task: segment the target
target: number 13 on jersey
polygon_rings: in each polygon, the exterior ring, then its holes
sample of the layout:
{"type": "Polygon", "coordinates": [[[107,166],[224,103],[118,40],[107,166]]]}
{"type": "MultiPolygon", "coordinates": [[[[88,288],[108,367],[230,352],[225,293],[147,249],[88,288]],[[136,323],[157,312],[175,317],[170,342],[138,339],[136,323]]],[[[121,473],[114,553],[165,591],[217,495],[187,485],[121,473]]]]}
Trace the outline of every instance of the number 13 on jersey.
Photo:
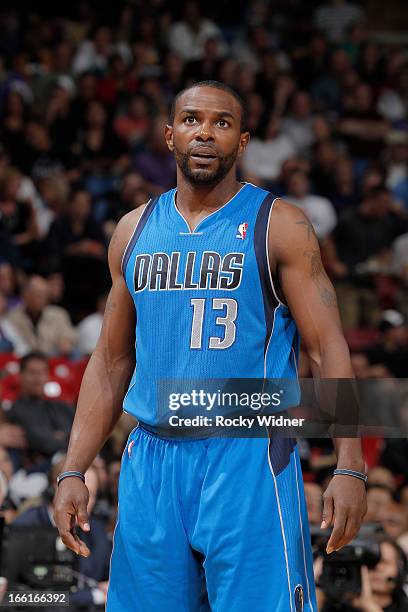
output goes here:
{"type": "Polygon", "coordinates": [[[190,304],[193,310],[190,344],[191,349],[203,349],[203,326],[206,310],[211,309],[211,316],[214,316],[214,311],[223,311],[222,315],[216,316],[215,323],[224,327],[223,333],[223,337],[214,336],[210,336],[208,340],[208,348],[213,349],[226,349],[232,346],[235,340],[236,334],[236,327],[235,322],[238,311],[238,305],[235,299],[214,298],[210,299],[196,298],[192,298],[190,304]]]}

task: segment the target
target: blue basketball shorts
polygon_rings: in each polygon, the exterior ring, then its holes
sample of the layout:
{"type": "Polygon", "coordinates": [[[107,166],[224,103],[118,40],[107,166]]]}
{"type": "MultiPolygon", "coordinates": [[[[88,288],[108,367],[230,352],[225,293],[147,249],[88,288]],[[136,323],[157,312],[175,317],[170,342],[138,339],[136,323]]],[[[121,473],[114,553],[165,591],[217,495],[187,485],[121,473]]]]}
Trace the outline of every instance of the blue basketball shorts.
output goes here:
{"type": "Polygon", "coordinates": [[[298,453],[294,440],[279,438],[266,439],[213,438],[177,441],[160,438],[138,426],[130,435],[123,456],[119,487],[119,508],[117,525],[115,531],[106,612],[188,612],[317,612],[309,531],[298,453]]]}

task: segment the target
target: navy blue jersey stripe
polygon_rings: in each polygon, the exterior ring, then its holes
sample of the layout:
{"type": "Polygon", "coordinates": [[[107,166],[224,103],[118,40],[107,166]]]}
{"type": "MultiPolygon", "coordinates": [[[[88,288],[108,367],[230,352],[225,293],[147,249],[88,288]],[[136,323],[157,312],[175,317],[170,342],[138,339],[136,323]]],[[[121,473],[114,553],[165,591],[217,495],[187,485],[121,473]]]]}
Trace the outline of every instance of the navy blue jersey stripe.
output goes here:
{"type": "Polygon", "coordinates": [[[271,208],[273,203],[276,198],[273,194],[268,194],[265,198],[260,207],[258,213],[254,231],[254,245],[256,258],[261,282],[264,306],[266,326],[266,332],[264,348],[265,355],[273,327],[274,312],[278,304],[271,284],[270,273],[268,266],[267,247],[267,242],[268,222],[271,208]]]}
{"type": "Polygon", "coordinates": [[[270,463],[274,473],[276,476],[282,472],[289,464],[291,455],[293,452],[296,445],[296,440],[293,438],[286,438],[274,436],[270,436],[268,450],[270,463]]]}
{"type": "Polygon", "coordinates": [[[159,199],[159,197],[154,198],[148,203],[139,220],[133,235],[130,240],[128,244],[124,253],[122,264],[122,273],[125,274],[126,268],[136,243],[152,212],[155,206],[159,199]]]}

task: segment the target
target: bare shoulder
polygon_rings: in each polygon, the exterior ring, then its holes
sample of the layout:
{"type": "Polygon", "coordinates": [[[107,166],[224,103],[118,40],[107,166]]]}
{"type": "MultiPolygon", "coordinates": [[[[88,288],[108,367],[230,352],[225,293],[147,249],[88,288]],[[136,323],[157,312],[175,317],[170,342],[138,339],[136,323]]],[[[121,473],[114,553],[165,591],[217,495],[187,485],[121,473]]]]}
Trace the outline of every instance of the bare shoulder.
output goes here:
{"type": "Polygon", "coordinates": [[[318,241],[313,227],[307,216],[296,206],[280,198],[275,201],[271,217],[268,240],[269,248],[269,252],[276,262],[284,260],[289,256],[293,257],[297,253],[303,253],[305,249],[319,249],[318,241]]]}
{"type": "Polygon", "coordinates": [[[123,216],[118,223],[112,236],[109,246],[108,258],[110,267],[112,271],[120,269],[123,255],[127,245],[147,205],[147,203],[143,205],[123,216]]]}

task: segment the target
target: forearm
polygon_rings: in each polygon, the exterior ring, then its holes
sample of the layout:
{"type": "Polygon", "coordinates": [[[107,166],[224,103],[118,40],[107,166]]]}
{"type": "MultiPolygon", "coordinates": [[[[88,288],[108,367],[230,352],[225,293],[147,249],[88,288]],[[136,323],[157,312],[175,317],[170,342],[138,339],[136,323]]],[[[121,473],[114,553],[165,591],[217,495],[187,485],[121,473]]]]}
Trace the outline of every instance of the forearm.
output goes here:
{"type": "MultiPolygon", "coordinates": [[[[325,346],[322,351],[319,359],[312,359],[312,367],[313,377],[317,379],[343,379],[344,382],[337,384],[332,388],[328,382],[329,401],[333,403],[334,411],[338,405],[342,411],[342,403],[347,404],[345,407],[348,411],[353,410],[353,404],[350,405],[350,392],[355,399],[355,417],[352,422],[352,425],[358,426],[358,398],[349,385],[351,385],[350,379],[354,379],[354,373],[351,365],[349,351],[347,344],[344,338],[339,335],[325,346]]],[[[333,442],[337,458],[337,468],[352,469],[359,471],[364,471],[364,462],[361,445],[361,439],[358,437],[347,438],[333,437],[333,442]]]]}
{"type": "Polygon", "coordinates": [[[96,350],[91,357],[83,378],[75,417],[71,432],[67,456],[64,467],[65,470],[77,470],[84,473],[88,468],[100,450],[115,426],[121,414],[123,401],[134,367],[134,359],[132,355],[126,354],[111,362],[108,355],[101,351],[96,350]]]}

